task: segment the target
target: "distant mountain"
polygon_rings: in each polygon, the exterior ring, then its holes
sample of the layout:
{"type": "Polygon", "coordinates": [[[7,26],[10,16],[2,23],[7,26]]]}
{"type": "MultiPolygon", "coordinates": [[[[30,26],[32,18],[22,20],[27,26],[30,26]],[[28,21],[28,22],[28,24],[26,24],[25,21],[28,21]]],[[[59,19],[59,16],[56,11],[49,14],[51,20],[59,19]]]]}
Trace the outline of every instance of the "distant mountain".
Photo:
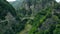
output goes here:
{"type": "Polygon", "coordinates": [[[10,2],[11,5],[16,9],[20,8],[22,5],[23,0],[17,0],[13,2],[10,2]]]}

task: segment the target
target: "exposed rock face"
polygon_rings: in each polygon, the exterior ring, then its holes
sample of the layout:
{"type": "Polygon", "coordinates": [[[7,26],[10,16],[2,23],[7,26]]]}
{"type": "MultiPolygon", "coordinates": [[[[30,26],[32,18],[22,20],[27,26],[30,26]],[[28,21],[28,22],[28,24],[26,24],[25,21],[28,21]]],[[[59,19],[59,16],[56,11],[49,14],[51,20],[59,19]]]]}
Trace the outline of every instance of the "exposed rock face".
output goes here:
{"type": "Polygon", "coordinates": [[[27,10],[32,10],[29,12],[32,12],[32,15],[35,15],[40,12],[40,10],[44,9],[45,8],[50,6],[54,6],[55,3],[57,3],[53,0],[24,0],[23,3],[23,7],[27,10]]]}

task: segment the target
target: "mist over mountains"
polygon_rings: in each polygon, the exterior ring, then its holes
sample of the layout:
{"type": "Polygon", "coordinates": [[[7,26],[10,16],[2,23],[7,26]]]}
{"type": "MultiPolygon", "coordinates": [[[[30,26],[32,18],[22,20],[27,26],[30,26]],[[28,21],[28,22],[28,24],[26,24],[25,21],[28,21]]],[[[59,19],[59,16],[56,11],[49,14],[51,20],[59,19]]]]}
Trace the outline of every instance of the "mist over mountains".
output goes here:
{"type": "Polygon", "coordinates": [[[17,0],[13,2],[9,2],[13,7],[17,9],[18,7],[19,9],[20,5],[21,7],[24,0],[17,0]]]}

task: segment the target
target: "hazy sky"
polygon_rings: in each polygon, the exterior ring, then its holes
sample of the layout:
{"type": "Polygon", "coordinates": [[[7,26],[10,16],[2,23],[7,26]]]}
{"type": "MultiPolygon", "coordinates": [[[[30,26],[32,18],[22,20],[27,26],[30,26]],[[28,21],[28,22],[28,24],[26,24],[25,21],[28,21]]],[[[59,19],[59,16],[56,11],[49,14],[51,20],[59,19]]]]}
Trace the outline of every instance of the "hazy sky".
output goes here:
{"type": "Polygon", "coordinates": [[[58,2],[60,2],[60,0],[55,0],[58,2]]]}
{"type": "MultiPolygon", "coordinates": [[[[12,2],[17,0],[8,0],[6,1],[11,2],[12,2]]],[[[60,0],[55,0],[58,2],[60,2],[60,0]]]]}
{"type": "Polygon", "coordinates": [[[17,0],[8,0],[6,1],[11,2],[15,1],[17,0]]]}

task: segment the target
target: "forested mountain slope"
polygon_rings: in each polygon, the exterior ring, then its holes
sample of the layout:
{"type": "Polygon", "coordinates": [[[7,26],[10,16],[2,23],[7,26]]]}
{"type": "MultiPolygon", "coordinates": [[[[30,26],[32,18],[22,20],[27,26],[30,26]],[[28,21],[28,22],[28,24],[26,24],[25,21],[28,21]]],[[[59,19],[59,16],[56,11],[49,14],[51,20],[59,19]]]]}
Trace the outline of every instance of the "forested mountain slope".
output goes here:
{"type": "MultiPolygon", "coordinates": [[[[37,14],[37,15],[35,15],[34,19],[32,20],[32,23],[30,22],[30,24],[32,24],[32,27],[30,31],[28,31],[28,34],[60,34],[60,30],[57,30],[57,29],[60,29],[60,28],[57,28],[57,27],[60,27],[58,24],[60,20],[60,17],[59,14],[60,14],[60,10],[59,10],[60,8],[59,7],[60,7],[60,4],[56,2],[55,0],[48,0],[46,1],[46,0],[36,0],[34,1],[35,2],[35,4],[32,3],[33,0],[28,0],[28,1],[26,1],[27,6],[25,6],[26,10],[29,10],[29,7],[30,9],[33,9],[30,7],[33,5],[36,7],[35,5],[37,5],[38,4],[39,6],[37,6],[37,9],[34,8],[35,11],[40,13],[37,14]],[[40,1],[41,2],[36,4],[36,2],[39,2],[40,1]],[[41,7],[39,8],[39,6],[41,7]],[[37,9],[39,9],[39,11],[37,9]],[[35,2],[35,1],[37,1],[35,2]],[[27,6],[29,6],[27,7],[27,6]],[[31,1],[31,2],[30,1],[31,1]],[[40,3],[41,3],[41,4],[40,3]],[[27,9],[28,8],[28,9],[27,9]],[[57,26],[58,25],[58,26],[57,26]],[[57,29],[56,29],[57,28],[57,29]]],[[[32,11],[33,12],[33,11],[32,11]]]]}
{"type": "MultiPolygon", "coordinates": [[[[46,8],[42,7],[45,8],[41,10],[41,12],[36,15],[35,18],[32,23],[32,27],[30,31],[29,30],[28,34],[60,34],[60,29],[59,31],[60,27],[59,25],[60,21],[60,18],[59,13],[60,15],[60,10],[58,9],[60,9],[59,6],[60,8],[60,4],[59,4],[53,0],[51,0],[52,1],[48,4],[52,3],[50,4],[52,5],[46,6],[45,7],[46,8]]],[[[44,4],[42,5],[44,6],[44,4]]]]}
{"type": "MultiPolygon", "coordinates": [[[[8,2],[6,0],[0,0],[0,34],[60,34],[60,4],[58,3],[55,0],[25,0],[19,5],[19,6],[13,6],[8,2]],[[20,5],[22,5],[21,7],[20,5]],[[15,7],[15,8],[14,8],[15,7]],[[17,8],[16,8],[17,7],[17,8]]],[[[13,2],[13,4],[16,2],[13,2]]],[[[19,1],[19,0],[16,1],[19,1]]],[[[21,3],[19,2],[19,3],[21,3]]],[[[21,0],[20,1],[21,1],[21,0]]]]}
{"type": "Polygon", "coordinates": [[[13,5],[11,5],[5,0],[0,0],[0,34],[15,34],[23,29],[24,29],[25,24],[27,21],[27,19],[26,19],[22,21],[21,20],[18,16],[15,9],[11,6],[13,5]]]}

